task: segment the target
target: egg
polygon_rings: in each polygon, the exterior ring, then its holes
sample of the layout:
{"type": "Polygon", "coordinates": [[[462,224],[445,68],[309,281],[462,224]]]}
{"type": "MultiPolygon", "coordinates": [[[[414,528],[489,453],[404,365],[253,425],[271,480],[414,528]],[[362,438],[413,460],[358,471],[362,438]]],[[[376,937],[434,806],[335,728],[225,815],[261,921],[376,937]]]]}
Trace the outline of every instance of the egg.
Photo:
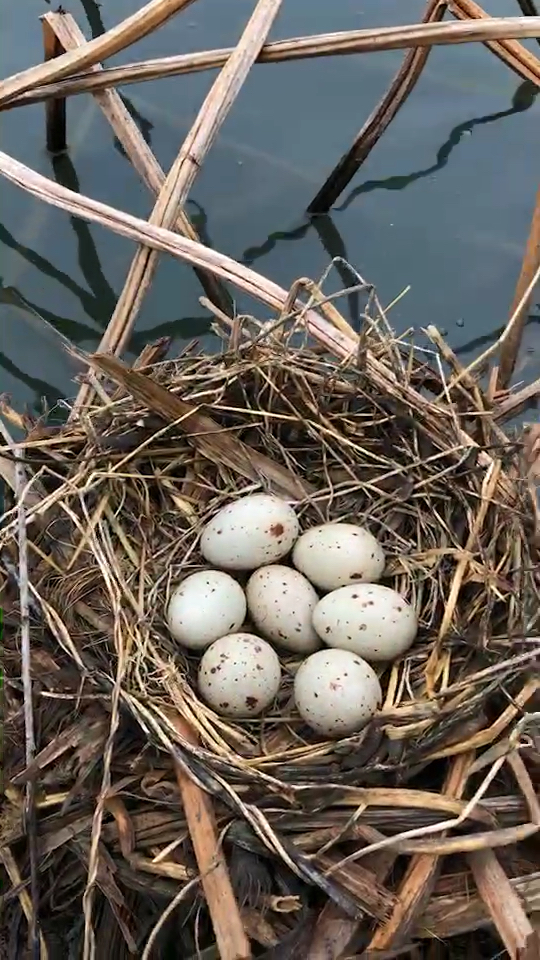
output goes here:
{"type": "Polygon", "coordinates": [[[318,651],[307,658],[297,671],[294,683],[294,697],[298,711],[303,719],[314,731],[331,738],[337,738],[357,732],[363,728],[375,713],[382,700],[382,691],[377,675],[371,666],[359,656],[348,650],[332,649],[318,651]]]}
{"type": "Polygon", "coordinates": [[[200,548],[203,555],[208,562],[225,569],[238,570],[252,570],[283,558],[291,549],[299,534],[299,522],[291,506],[283,500],[268,494],[254,494],[239,499],[221,509],[206,526],[201,537],[200,548]]]}
{"type": "Polygon", "coordinates": [[[300,653],[310,653],[322,645],[312,623],[312,615],[319,598],[311,583],[299,572],[283,565],[276,564],[262,567],[250,576],[246,589],[248,608],[254,624],[264,636],[286,649],[300,653]]]}
{"type": "Polygon", "coordinates": [[[365,528],[349,523],[334,522],[313,527],[302,534],[296,542],[292,556],[293,565],[300,571],[317,587],[322,590],[333,590],[341,586],[359,582],[376,582],[383,574],[385,563],[385,556],[381,546],[374,536],[365,528]]]}
{"type": "Polygon", "coordinates": [[[394,660],[408,650],[415,638],[418,626],[415,611],[397,591],[383,585],[358,583],[340,588],[328,594],[318,602],[313,614],[313,624],[316,631],[328,646],[349,650],[372,662],[394,660]]]}
{"type": "Polygon", "coordinates": [[[166,619],[171,635],[180,643],[189,649],[203,649],[215,640],[240,628],[244,621],[247,609],[246,598],[241,586],[228,574],[218,570],[209,570],[195,573],[187,577],[171,594],[166,613],[166,619]]]}
{"type": "Polygon", "coordinates": [[[253,634],[240,632],[225,636],[215,641],[204,653],[199,666],[198,679],[199,690],[206,702],[219,713],[227,716],[247,718],[257,716],[272,703],[278,691],[281,678],[281,670],[278,656],[270,644],[253,634]]]}

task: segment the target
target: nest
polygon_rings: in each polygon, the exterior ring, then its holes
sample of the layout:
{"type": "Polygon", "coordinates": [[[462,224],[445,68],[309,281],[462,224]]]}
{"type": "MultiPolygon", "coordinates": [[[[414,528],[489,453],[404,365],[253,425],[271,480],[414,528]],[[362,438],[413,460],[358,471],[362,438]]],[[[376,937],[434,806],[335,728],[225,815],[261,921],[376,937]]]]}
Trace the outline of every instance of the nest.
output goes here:
{"type": "MultiPolygon", "coordinates": [[[[1,534],[5,580],[6,774],[2,858],[11,888],[4,899],[19,919],[25,880],[30,876],[30,841],[35,844],[40,930],[79,957],[80,943],[95,940],[96,956],[186,957],[353,957],[366,950],[393,957],[420,938],[441,940],[495,924],[507,947],[509,936],[531,943],[527,915],[539,904],[538,805],[533,784],[540,760],[530,722],[538,692],[538,555],[531,490],[522,477],[519,446],[499,427],[477,382],[457,369],[457,360],[438,342],[454,369],[445,375],[439,355],[394,338],[377,309],[358,337],[327,303],[324,346],[307,340],[303,316],[271,326],[237,321],[221,355],[203,356],[192,350],[171,362],[158,343],[132,369],[109,355],[88,357],[97,394],[92,405],[66,427],[32,426],[24,445],[29,568],[31,660],[37,747],[32,763],[25,762],[19,595],[23,573],[16,563],[21,509],[7,509],[1,534]],[[171,585],[204,565],[197,547],[201,528],[223,503],[262,489],[293,501],[303,526],[335,518],[365,524],[383,542],[388,561],[383,582],[405,594],[419,612],[420,634],[409,654],[383,672],[384,707],[363,732],[340,741],[324,741],[306,728],[294,711],[290,689],[299,660],[282,657],[284,680],[276,705],[263,718],[237,723],[218,716],[198,697],[195,657],[187,657],[168,637],[162,614],[171,585]],[[33,804],[33,829],[21,816],[29,786],[33,804]],[[519,930],[505,933],[511,915],[519,930]]],[[[17,954],[17,923],[8,948],[17,954]]]]}

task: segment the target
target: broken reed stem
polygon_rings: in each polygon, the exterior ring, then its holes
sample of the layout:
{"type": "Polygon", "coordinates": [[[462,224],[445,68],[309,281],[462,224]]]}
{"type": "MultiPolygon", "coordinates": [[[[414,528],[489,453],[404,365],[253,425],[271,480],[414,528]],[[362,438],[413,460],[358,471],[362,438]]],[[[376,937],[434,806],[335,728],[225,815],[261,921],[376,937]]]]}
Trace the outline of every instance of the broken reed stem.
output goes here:
{"type": "MultiPolygon", "coordinates": [[[[323,909],[316,924],[306,960],[338,960],[345,955],[349,944],[360,929],[367,915],[363,914],[360,918],[352,919],[343,912],[333,901],[329,900],[323,909]]],[[[371,871],[377,883],[384,884],[393,869],[397,855],[395,850],[386,849],[367,857],[364,864],[364,869],[371,871]]],[[[364,825],[361,829],[363,839],[369,843],[377,842],[383,839],[383,835],[374,828],[364,825]]]]}
{"type": "Polygon", "coordinates": [[[522,905],[521,901],[494,853],[488,849],[468,854],[467,859],[482,900],[489,913],[502,941],[512,960],[519,960],[520,952],[526,948],[528,938],[534,935],[534,930],[522,905]]]}
{"type": "MultiPolygon", "coordinates": [[[[157,196],[165,180],[165,174],[118,93],[113,89],[93,94],[104,115],[110,124],[126,155],[152,193],[157,196]]],[[[78,49],[86,44],[86,39],[71,14],[63,13],[49,13],[42,17],[43,24],[53,31],[57,41],[64,50],[78,49]]],[[[232,315],[234,309],[232,299],[219,279],[206,271],[194,269],[208,298],[227,314],[232,315]]],[[[196,230],[186,212],[181,210],[173,227],[178,232],[197,242],[201,242],[196,230]]],[[[96,74],[104,69],[100,65],[95,65],[92,69],[96,74]]]]}
{"type": "MultiPolygon", "coordinates": [[[[404,103],[416,85],[431,51],[430,47],[412,49],[407,54],[389,89],[357,135],[350,149],[344,154],[306,210],[311,214],[326,214],[351,181],[404,103]]],[[[442,22],[447,6],[445,0],[429,0],[423,19],[423,23],[442,22]]]]}
{"type": "Polygon", "coordinates": [[[540,266],[540,186],[537,192],[532,220],[521,269],[510,311],[510,317],[508,323],[511,328],[506,339],[501,345],[497,388],[502,391],[509,385],[517,360],[533,292],[531,282],[537,273],[540,266]]]}
{"type": "Polygon", "coordinates": [[[83,50],[64,53],[48,63],[37,65],[10,77],[0,83],[0,104],[35,86],[74,74],[114,55],[151,33],[182,9],[189,5],[194,0],[151,0],[145,6],[113,28],[88,43],[83,50]]]}
{"type": "MultiPolygon", "coordinates": [[[[16,861],[11,851],[8,847],[0,847],[0,859],[13,886],[17,893],[22,912],[26,918],[30,928],[34,922],[33,919],[34,910],[31,898],[27,890],[16,861]]],[[[49,956],[46,943],[42,934],[39,932],[39,944],[37,957],[32,956],[30,960],[49,960],[49,956]]]]}
{"type": "MultiPolygon", "coordinates": [[[[250,960],[252,953],[233,890],[227,865],[220,845],[211,797],[189,778],[177,759],[173,757],[175,770],[188,828],[201,878],[201,882],[216,937],[216,944],[221,960],[250,960]]],[[[196,737],[185,721],[177,714],[171,714],[170,720],[180,737],[191,743],[196,743],[196,737]]]]}
{"type": "MultiPolygon", "coordinates": [[[[66,102],[64,97],[46,101],[45,111],[46,127],[46,145],[49,152],[56,154],[65,151],[67,146],[66,131],[66,102]]],[[[57,57],[63,52],[62,47],[46,18],[42,18],[42,26],[44,61],[48,62],[57,57]]]]}
{"type": "MultiPolygon", "coordinates": [[[[425,25],[417,24],[394,27],[384,27],[309,36],[273,42],[264,46],[257,59],[257,63],[274,63],[330,56],[338,56],[389,50],[473,42],[495,43],[502,38],[540,38],[540,16],[527,23],[527,18],[487,18],[479,21],[463,15],[464,22],[425,25]]],[[[225,48],[130,63],[122,66],[106,68],[99,75],[85,72],[86,67],[75,65],[69,73],[78,74],[68,79],[32,84],[30,90],[0,100],[0,111],[40,102],[50,97],[61,97],[189,73],[222,68],[235,48],[225,48]]],[[[540,86],[540,77],[524,75],[540,86]]],[[[101,55],[92,59],[95,64],[105,58],[101,55]]],[[[517,43],[520,52],[526,50],[517,43]]]]}
{"type": "MultiPolygon", "coordinates": [[[[160,190],[156,204],[149,218],[149,223],[169,229],[173,226],[211,146],[263,45],[281,5],[281,0],[259,0],[236,48],[210,90],[160,190]]],[[[140,308],[152,281],[159,256],[158,252],[145,245],[138,248],[109,324],[100,344],[100,352],[120,353],[127,343],[140,308]]],[[[69,419],[73,420],[92,396],[92,387],[83,383],[75,402],[69,419]]]]}
{"type": "MultiPolygon", "coordinates": [[[[528,80],[540,87],[540,60],[515,39],[508,36],[504,38],[495,39],[489,38],[483,41],[492,52],[523,79],[528,80]]],[[[448,0],[448,7],[452,14],[463,22],[472,23],[477,22],[488,23],[493,22],[487,13],[473,0],[448,0]]],[[[531,19],[525,17],[524,20],[531,19]]]]}
{"type": "MultiPolygon", "coordinates": [[[[422,913],[433,891],[440,867],[440,856],[420,853],[412,857],[400,887],[397,904],[388,920],[377,928],[368,947],[368,951],[386,951],[403,945],[414,930],[417,919],[422,913]]],[[[456,756],[449,768],[443,794],[454,799],[461,799],[465,791],[474,754],[470,752],[456,756]]],[[[443,839],[447,833],[442,833],[443,839]]]]}

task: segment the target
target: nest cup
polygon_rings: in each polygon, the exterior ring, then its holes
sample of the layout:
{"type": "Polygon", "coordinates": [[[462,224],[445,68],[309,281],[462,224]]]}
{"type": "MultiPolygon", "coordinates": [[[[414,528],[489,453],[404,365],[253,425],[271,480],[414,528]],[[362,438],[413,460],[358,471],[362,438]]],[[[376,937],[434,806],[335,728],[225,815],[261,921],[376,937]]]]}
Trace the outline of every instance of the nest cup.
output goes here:
{"type": "MultiPolygon", "coordinates": [[[[74,733],[62,759],[45,764],[50,783],[87,823],[81,835],[89,839],[103,764],[118,788],[135,833],[129,856],[123,849],[112,821],[104,827],[103,841],[125,871],[122,890],[144,885],[148,861],[184,830],[174,857],[175,869],[197,874],[174,789],[176,763],[212,795],[227,847],[267,862],[272,892],[288,889],[299,910],[321,908],[327,898],[357,925],[364,939],[391,915],[395,898],[383,879],[370,888],[353,851],[415,827],[421,833],[436,823],[465,814],[459,829],[472,837],[514,828],[515,844],[504,844],[504,865],[512,878],[524,870],[520,838],[531,817],[512,776],[488,787],[482,803],[465,808],[487,771],[479,759],[498,742],[510,742],[513,730],[531,709],[538,686],[532,660],[531,612],[538,608],[537,558],[529,487],[522,480],[515,448],[464,386],[451,390],[410,344],[396,343],[384,325],[374,325],[358,356],[341,363],[312,348],[270,333],[216,356],[189,354],[136,373],[112,358],[93,358],[94,367],[114,381],[111,403],[96,403],[82,419],[52,436],[28,440],[26,456],[38,459],[46,523],[38,523],[30,577],[44,617],[35,637],[37,710],[50,713],[41,726],[39,750],[68,727],[74,733]],[[195,681],[199,657],[181,649],[168,634],[163,615],[171,586],[205,566],[198,547],[202,527],[221,505],[262,489],[293,502],[303,528],[332,519],[365,524],[383,544],[388,559],[383,583],[400,591],[417,609],[420,628],[408,654],[382,672],[383,708],[363,732],[339,742],[326,741],[307,729],[293,709],[292,680],[300,660],[282,653],[283,682],[274,708],[255,720],[234,722],[214,713],[200,698],[195,681]],[[142,825],[150,809],[157,827],[152,841],[142,825]],[[43,693],[71,692],[65,699],[45,700],[43,693]]],[[[482,925],[486,913],[479,899],[463,924],[458,907],[467,890],[464,860],[456,860],[416,923],[421,936],[447,936],[482,925]]],[[[416,847],[402,841],[390,858],[397,886],[416,847]]],[[[15,517],[7,511],[1,542],[8,549],[15,536],[15,517]]],[[[17,659],[16,631],[7,631],[7,674],[17,659]]],[[[9,771],[17,788],[24,764],[15,749],[9,771]]],[[[54,805],[44,832],[58,830],[62,814],[54,805]]],[[[155,868],[171,895],[178,875],[155,868]]],[[[283,915],[291,932],[296,922],[294,911],[283,915]]],[[[85,889],[83,870],[74,886],[85,889]]]]}

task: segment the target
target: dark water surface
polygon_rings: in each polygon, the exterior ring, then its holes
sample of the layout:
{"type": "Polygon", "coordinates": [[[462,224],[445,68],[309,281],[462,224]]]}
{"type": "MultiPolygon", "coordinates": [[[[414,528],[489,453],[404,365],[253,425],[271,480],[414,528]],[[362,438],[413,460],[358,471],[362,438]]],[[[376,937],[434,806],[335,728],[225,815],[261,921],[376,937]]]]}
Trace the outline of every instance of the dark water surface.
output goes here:
{"type": "MultiPolygon", "coordinates": [[[[538,182],[540,97],[481,45],[435,48],[416,90],[329,217],[310,225],[303,211],[387,87],[402,59],[400,51],[289,63],[255,66],[193,188],[188,210],[206,241],[286,287],[300,274],[318,278],[334,255],[344,256],[377,287],[383,303],[389,303],[409,284],[411,288],[389,315],[397,330],[433,323],[448,331],[451,343],[469,358],[484,346],[505,321],[519,269],[538,182]]],[[[11,393],[15,405],[40,409],[42,396],[50,403],[74,395],[73,372],[54,335],[38,322],[35,311],[84,349],[96,347],[121,290],[136,245],[97,226],[88,226],[0,181],[0,391],[11,393]]],[[[43,106],[37,105],[1,114],[1,148],[48,177],[146,219],[154,202],[121,152],[96,104],[87,96],[73,98],[68,108],[69,155],[52,160],[45,151],[43,106]]],[[[164,169],[170,166],[216,74],[209,72],[125,87],[126,102],[164,169]]],[[[115,58],[117,63],[235,44],[253,8],[255,0],[199,0],[158,32],[115,58]]],[[[154,337],[172,333],[178,342],[197,335],[209,344],[208,317],[197,302],[202,291],[190,267],[162,255],[153,287],[144,303],[131,346],[133,352],[154,337]]],[[[421,17],[425,0],[345,0],[331,5],[323,0],[285,0],[271,39],[372,26],[415,22],[421,17]]],[[[13,0],[0,15],[0,62],[3,77],[39,62],[43,56],[39,15],[51,9],[46,0],[13,0]]],[[[63,0],[87,36],[97,35],[140,7],[143,0],[63,0]]],[[[527,329],[518,379],[539,375],[537,306],[527,329]]],[[[516,0],[486,0],[484,6],[495,17],[520,14],[516,0]]],[[[240,295],[238,309],[264,311],[240,295]]]]}

